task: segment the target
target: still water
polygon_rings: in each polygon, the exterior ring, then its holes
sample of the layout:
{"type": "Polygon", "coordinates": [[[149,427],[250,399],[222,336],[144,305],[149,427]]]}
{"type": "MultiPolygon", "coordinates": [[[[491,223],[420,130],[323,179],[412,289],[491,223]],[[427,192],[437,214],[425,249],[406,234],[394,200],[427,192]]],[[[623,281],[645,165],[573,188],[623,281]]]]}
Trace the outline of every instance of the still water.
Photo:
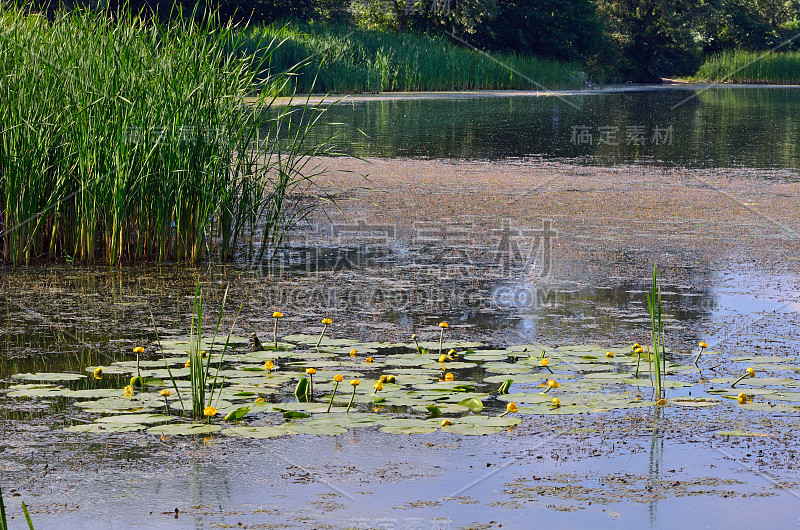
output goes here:
{"type": "Polygon", "coordinates": [[[323,121],[339,124],[324,128],[324,134],[337,134],[336,146],[344,153],[366,157],[399,157],[497,160],[526,157],[576,161],[589,164],[650,164],[670,166],[796,169],[800,163],[797,139],[800,128],[800,88],[733,88],[656,90],[541,97],[477,97],[469,99],[420,99],[352,102],[344,101],[328,108],[323,121]]]}

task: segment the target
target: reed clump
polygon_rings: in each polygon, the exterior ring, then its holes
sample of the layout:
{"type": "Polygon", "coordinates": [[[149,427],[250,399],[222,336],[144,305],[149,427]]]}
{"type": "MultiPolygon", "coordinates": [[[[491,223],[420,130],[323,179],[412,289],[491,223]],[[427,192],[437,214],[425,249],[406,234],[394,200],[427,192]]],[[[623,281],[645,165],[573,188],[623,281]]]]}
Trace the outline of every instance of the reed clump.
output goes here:
{"type": "Polygon", "coordinates": [[[730,50],[708,57],[704,62],[693,79],[700,81],[708,81],[742,83],[771,83],[800,84],[800,52],[794,51],[783,52],[779,51],[770,53],[739,50],[730,50]]]}
{"type": "Polygon", "coordinates": [[[310,58],[306,66],[300,69],[287,87],[302,93],[362,93],[394,91],[433,91],[499,89],[577,89],[586,87],[587,78],[581,65],[512,54],[485,54],[455,43],[447,38],[377,30],[355,29],[346,26],[318,25],[292,23],[284,25],[254,26],[242,32],[244,47],[251,48],[250,43],[275,40],[283,43],[273,55],[271,65],[279,70],[288,70],[310,58]]]}
{"type": "Polygon", "coordinates": [[[288,92],[292,68],[277,71],[269,66],[279,41],[249,38],[244,47],[241,27],[221,22],[215,14],[176,16],[166,23],[125,13],[116,16],[84,10],[63,12],[52,21],[0,4],[0,262],[26,265],[41,259],[113,264],[139,260],[197,263],[212,254],[228,261],[239,253],[254,261],[281,243],[288,229],[326,196],[317,192],[314,182],[325,171],[312,161],[329,150],[327,142],[309,144],[308,132],[316,124],[323,109],[306,104],[276,107],[273,95],[288,92]],[[291,200],[298,195],[306,198],[302,203],[291,200]]]}

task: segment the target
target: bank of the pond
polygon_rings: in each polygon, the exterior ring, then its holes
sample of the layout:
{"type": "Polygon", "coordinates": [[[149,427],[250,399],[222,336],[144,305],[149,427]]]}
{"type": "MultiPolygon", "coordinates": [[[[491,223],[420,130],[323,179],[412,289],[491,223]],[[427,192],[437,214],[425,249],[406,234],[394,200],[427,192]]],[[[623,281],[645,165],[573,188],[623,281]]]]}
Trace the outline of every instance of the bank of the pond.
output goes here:
{"type": "Polygon", "coordinates": [[[708,82],[773,84],[787,84],[796,85],[800,84],[800,52],[773,51],[763,52],[757,52],[741,50],[729,50],[706,58],[698,71],[691,79],[695,81],[708,82]]]}
{"type": "Polygon", "coordinates": [[[432,37],[410,33],[359,29],[345,26],[293,24],[247,27],[241,33],[243,46],[253,51],[259,50],[267,41],[281,44],[271,52],[270,67],[276,71],[293,71],[298,64],[304,64],[292,81],[292,88],[299,92],[336,93],[368,93],[394,91],[471,90],[490,89],[532,89],[544,87],[561,89],[585,87],[588,81],[583,65],[514,54],[488,53],[468,48],[445,37],[432,37]]]}

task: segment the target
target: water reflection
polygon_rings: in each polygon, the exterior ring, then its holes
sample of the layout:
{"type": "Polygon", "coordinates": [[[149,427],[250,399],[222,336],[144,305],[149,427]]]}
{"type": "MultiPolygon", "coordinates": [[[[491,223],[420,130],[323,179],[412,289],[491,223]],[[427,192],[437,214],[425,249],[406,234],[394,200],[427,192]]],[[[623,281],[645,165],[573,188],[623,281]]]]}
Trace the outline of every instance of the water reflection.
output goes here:
{"type": "Polygon", "coordinates": [[[800,160],[796,139],[799,131],[800,88],[732,88],[662,90],[566,96],[578,109],[555,97],[510,97],[506,98],[375,100],[332,106],[324,117],[326,122],[347,124],[322,128],[320,135],[338,133],[338,148],[348,154],[370,157],[397,157],[492,160],[519,157],[541,157],[551,159],[566,159],[601,165],[628,163],[709,167],[798,168],[800,160]]]}

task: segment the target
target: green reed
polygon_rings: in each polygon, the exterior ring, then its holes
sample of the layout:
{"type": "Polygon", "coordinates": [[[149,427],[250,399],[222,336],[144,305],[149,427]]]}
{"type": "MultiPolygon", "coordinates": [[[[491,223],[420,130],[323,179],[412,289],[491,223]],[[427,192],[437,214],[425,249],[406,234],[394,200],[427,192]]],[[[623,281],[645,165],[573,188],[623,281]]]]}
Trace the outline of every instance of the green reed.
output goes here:
{"type": "Polygon", "coordinates": [[[493,54],[489,56],[453,42],[446,37],[431,37],[405,33],[357,29],[326,25],[291,25],[250,27],[242,32],[244,47],[250,49],[265,40],[282,42],[273,54],[270,66],[279,71],[292,71],[300,74],[293,77],[283,90],[295,89],[299,92],[350,93],[396,91],[424,91],[502,89],[537,89],[544,87],[551,89],[585,88],[587,79],[581,65],[509,54],[493,54]]]}
{"type": "Polygon", "coordinates": [[[127,261],[148,260],[196,263],[212,255],[229,261],[242,246],[247,259],[253,260],[279,245],[290,226],[309,213],[308,201],[297,203],[295,196],[322,195],[313,183],[325,171],[309,161],[329,151],[327,142],[310,144],[308,133],[322,114],[322,106],[274,106],[274,94],[285,93],[293,71],[269,67],[279,42],[249,38],[245,49],[242,33],[247,28],[221,23],[213,13],[160,22],[124,13],[112,18],[104,14],[77,10],[62,13],[52,22],[0,3],[0,261],[26,265],[40,259],[118,264],[127,261]]]}
{"type": "Polygon", "coordinates": [[[739,83],[777,83],[796,84],[800,83],[800,52],[755,52],[740,50],[730,50],[708,57],[693,78],[699,81],[727,81],[739,83]]]}
{"type": "Polygon", "coordinates": [[[650,372],[654,375],[654,390],[658,400],[665,397],[663,385],[666,381],[666,373],[667,367],[665,353],[661,290],[658,281],[658,269],[656,264],[653,271],[651,292],[647,294],[647,300],[651,323],[651,327],[653,347],[652,357],[654,370],[650,372]]]}

